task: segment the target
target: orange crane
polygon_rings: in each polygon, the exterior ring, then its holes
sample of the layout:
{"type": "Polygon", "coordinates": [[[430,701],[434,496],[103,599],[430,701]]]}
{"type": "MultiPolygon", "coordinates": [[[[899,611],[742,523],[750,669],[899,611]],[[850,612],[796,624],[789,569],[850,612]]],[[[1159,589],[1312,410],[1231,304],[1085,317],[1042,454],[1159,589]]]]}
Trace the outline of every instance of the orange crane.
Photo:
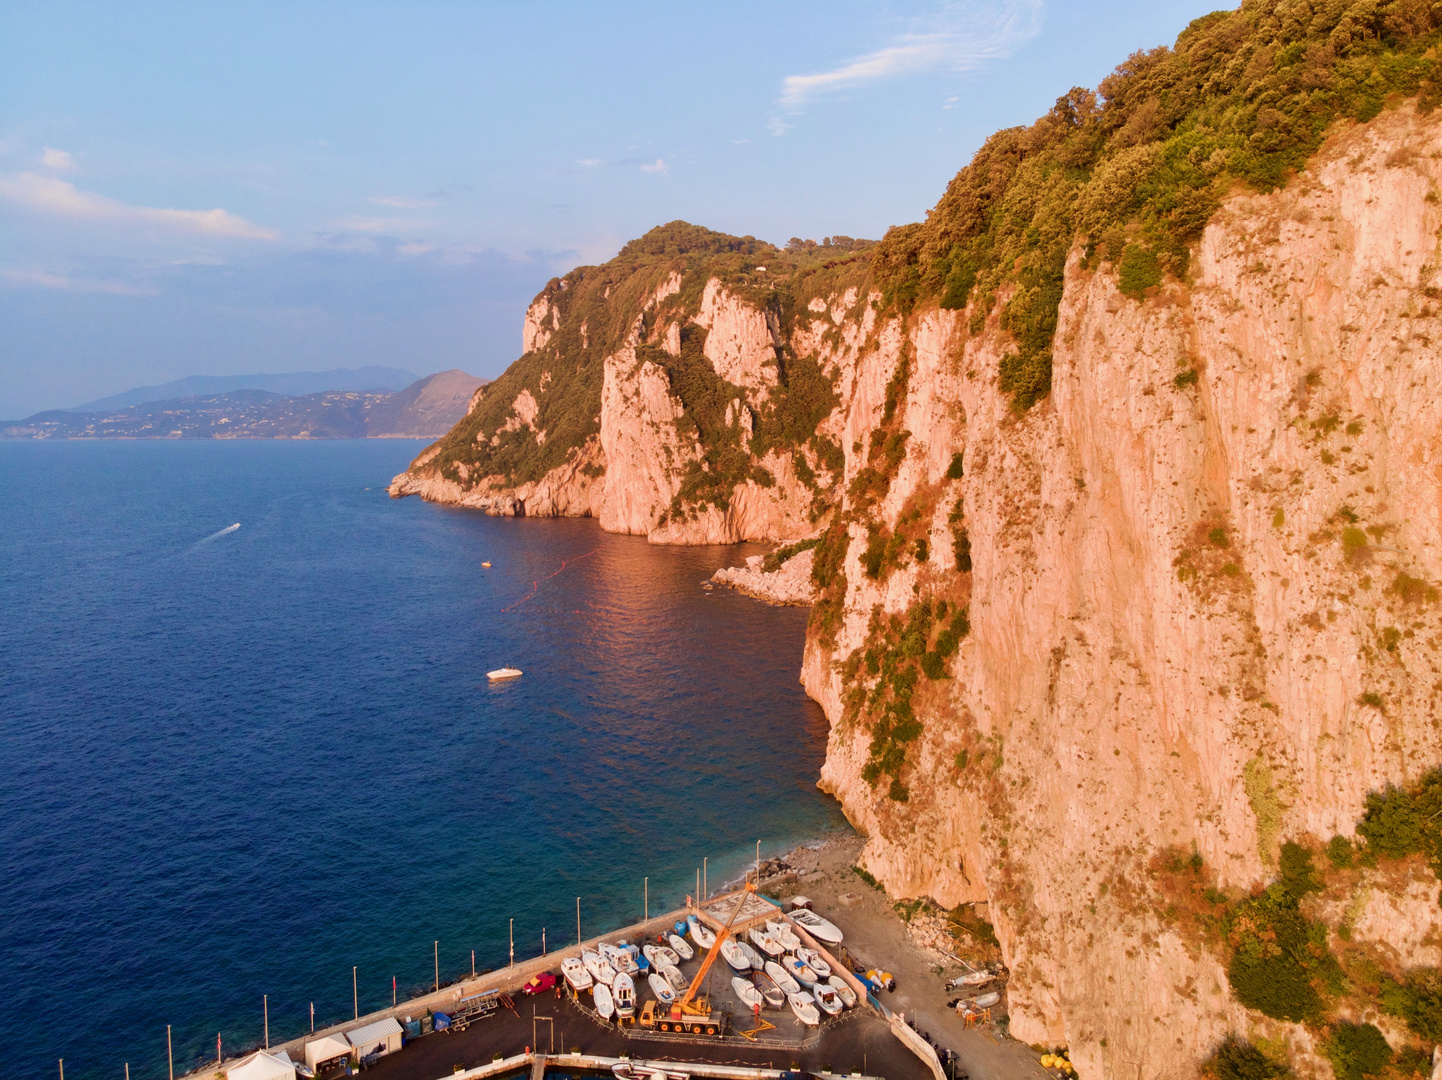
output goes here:
{"type": "MultiPolygon", "coordinates": [[[[716,933],[714,942],[687,991],[670,1009],[670,1029],[675,1030],[714,1035],[721,1033],[722,1023],[721,1014],[711,1011],[709,999],[698,999],[699,992],[724,943],[730,936],[731,928],[751,895],[756,891],[756,884],[747,882],[737,905],[724,927],[716,933]]],[[[668,1030],[668,1025],[664,1020],[661,1025],[662,1030],[668,1030]]]]}

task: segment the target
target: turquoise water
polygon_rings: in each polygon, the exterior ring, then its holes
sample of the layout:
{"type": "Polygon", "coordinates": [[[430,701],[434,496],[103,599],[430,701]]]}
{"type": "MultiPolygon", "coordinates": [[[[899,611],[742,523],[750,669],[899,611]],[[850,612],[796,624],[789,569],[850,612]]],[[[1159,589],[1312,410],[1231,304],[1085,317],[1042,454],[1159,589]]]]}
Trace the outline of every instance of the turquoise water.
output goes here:
{"type": "Polygon", "coordinates": [[[577,896],[586,937],[639,918],[647,876],[652,912],[681,901],[705,857],[713,883],[738,873],[760,838],[764,855],[846,825],[835,803],[816,791],[826,720],[797,684],[805,614],[699,588],[702,579],[753,548],[665,548],[601,532],[591,520],[504,520],[385,496],[384,486],[422,444],[389,440],[321,443],[0,443],[0,851],[0,966],[11,994],[0,1018],[9,1075],[52,1077],[62,1056],[68,1078],[165,1076],[165,1025],[172,1024],[177,1072],[213,1055],[217,1033],[234,1049],[262,1038],[262,995],[268,995],[272,1042],[307,1031],[312,1002],[318,1025],[351,1017],[353,965],[362,1013],[431,984],[437,939],[442,980],[507,962],[510,918],[519,959],[574,938],[577,896]],[[511,662],[527,672],[521,680],[491,687],[484,672],[511,662]]]}

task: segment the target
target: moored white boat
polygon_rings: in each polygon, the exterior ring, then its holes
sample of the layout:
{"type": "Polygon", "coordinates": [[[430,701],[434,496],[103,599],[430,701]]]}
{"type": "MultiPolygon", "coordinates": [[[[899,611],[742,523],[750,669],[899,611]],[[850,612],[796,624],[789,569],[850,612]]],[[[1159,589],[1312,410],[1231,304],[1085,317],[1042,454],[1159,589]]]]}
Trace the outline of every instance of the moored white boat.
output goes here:
{"type": "Polygon", "coordinates": [[[733,989],[740,1000],[748,1009],[755,1009],[763,1004],[763,996],[753,983],[740,976],[734,976],[731,981],[733,989]]]}
{"type": "Polygon", "coordinates": [[[634,1015],[636,999],[634,984],[629,974],[623,973],[618,973],[612,985],[612,993],[616,1013],[619,1018],[627,1018],[634,1015]]]}
{"type": "Polygon", "coordinates": [[[810,989],[819,1007],[829,1015],[835,1015],[840,1013],[843,1007],[840,997],[829,984],[819,982],[810,989]]]}
{"type": "Polygon", "coordinates": [[[591,950],[585,950],[581,957],[583,964],[596,983],[608,985],[614,980],[616,973],[615,969],[609,962],[596,952],[591,950]]]}
{"type": "Polygon", "coordinates": [[[829,978],[833,971],[830,967],[816,950],[806,948],[796,949],[796,955],[822,980],[829,978]]]}
{"type": "Polygon", "coordinates": [[[487,673],[488,679],[492,681],[500,681],[519,677],[523,674],[522,670],[508,666],[487,673]]]}
{"type": "Polygon", "coordinates": [[[743,940],[738,942],[739,947],[751,966],[752,970],[760,970],[764,968],[765,959],[759,951],[754,948],[748,943],[743,940]]]}
{"type": "Polygon", "coordinates": [[[758,949],[768,957],[775,958],[782,956],[785,950],[771,933],[758,927],[754,927],[747,933],[751,940],[758,949]]]}
{"type": "Polygon", "coordinates": [[[648,983],[657,1000],[668,1005],[676,1000],[676,992],[667,979],[661,974],[653,973],[648,976],[648,983]]]}
{"type": "Polygon", "coordinates": [[[751,965],[740,945],[734,938],[728,937],[722,942],[720,949],[721,955],[728,965],[738,972],[743,972],[751,970],[751,965]]]}
{"type": "Polygon", "coordinates": [[[596,1011],[602,1020],[609,1020],[614,1014],[614,1005],[610,988],[603,982],[597,981],[594,986],[593,997],[596,1011]]]}
{"type": "Polygon", "coordinates": [[[788,1001],[793,1012],[802,1023],[809,1026],[817,1026],[820,1021],[820,1015],[812,995],[801,993],[788,994],[788,1001]]]}
{"type": "Polygon", "coordinates": [[[834,974],[829,977],[828,983],[836,992],[841,999],[845,1007],[854,1007],[859,999],[854,989],[839,975],[834,974]]]}
{"type": "Polygon", "coordinates": [[[767,1006],[774,1009],[779,1009],[786,1006],[786,998],[785,994],[775,981],[765,971],[758,971],[753,976],[753,983],[761,993],[767,1006]]]}
{"type": "Polygon", "coordinates": [[[709,950],[715,943],[715,933],[708,928],[694,915],[688,915],[687,920],[690,935],[693,941],[703,949],[709,950]]]}
{"type": "Polygon", "coordinates": [[[842,932],[832,923],[809,910],[803,909],[797,909],[790,912],[790,917],[798,924],[803,927],[814,937],[829,944],[839,944],[843,939],[842,932]]]}
{"type": "Polygon", "coordinates": [[[680,957],[675,951],[664,945],[657,945],[653,947],[654,953],[653,963],[657,966],[678,966],[680,962],[680,957]]]}
{"type": "Polygon", "coordinates": [[[684,993],[689,986],[689,981],[679,968],[673,966],[661,967],[659,972],[670,984],[678,996],[684,993]]]}
{"type": "Polygon", "coordinates": [[[594,978],[586,968],[582,960],[576,957],[567,957],[562,960],[561,965],[563,977],[573,990],[579,992],[593,986],[594,978]]]}
{"type": "Polygon", "coordinates": [[[797,981],[778,963],[773,961],[768,961],[765,965],[765,973],[773,980],[780,990],[788,996],[795,993],[799,993],[801,988],[797,981]]]}
{"type": "Polygon", "coordinates": [[[797,955],[788,955],[782,959],[781,964],[787,973],[804,987],[810,987],[818,981],[814,972],[797,955]]]}
{"type": "Polygon", "coordinates": [[[1001,998],[999,992],[989,992],[978,997],[971,1003],[978,1008],[989,1008],[997,1004],[1001,998]]]}
{"type": "Polygon", "coordinates": [[[670,946],[678,955],[683,960],[690,960],[694,957],[695,953],[692,947],[681,937],[673,933],[666,936],[670,946]]]}
{"type": "Polygon", "coordinates": [[[766,923],[767,928],[775,941],[781,946],[783,951],[791,951],[803,946],[801,940],[796,934],[791,926],[786,923],[784,919],[768,919],[766,923]]]}

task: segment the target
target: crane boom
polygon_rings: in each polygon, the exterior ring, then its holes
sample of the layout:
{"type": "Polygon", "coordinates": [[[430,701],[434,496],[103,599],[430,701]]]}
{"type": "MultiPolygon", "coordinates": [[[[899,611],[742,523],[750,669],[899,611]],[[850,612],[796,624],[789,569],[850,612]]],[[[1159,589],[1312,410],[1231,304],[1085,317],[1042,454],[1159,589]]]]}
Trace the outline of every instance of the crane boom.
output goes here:
{"type": "Polygon", "coordinates": [[[738,903],[724,927],[716,933],[714,943],[701,965],[696,976],[682,998],[673,1006],[672,1015],[677,1016],[688,1008],[696,997],[719,953],[723,944],[730,935],[731,927],[740,913],[751,893],[756,892],[756,884],[748,882],[738,903]]]}

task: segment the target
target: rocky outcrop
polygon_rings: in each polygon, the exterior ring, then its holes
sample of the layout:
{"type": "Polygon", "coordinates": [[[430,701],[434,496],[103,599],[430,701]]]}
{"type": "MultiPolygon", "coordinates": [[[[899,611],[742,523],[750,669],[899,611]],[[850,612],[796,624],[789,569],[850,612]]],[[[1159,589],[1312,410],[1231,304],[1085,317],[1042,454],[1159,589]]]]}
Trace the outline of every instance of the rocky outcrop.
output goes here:
{"type": "Polygon", "coordinates": [[[711,581],[729,586],[739,592],[775,605],[809,606],[815,599],[815,587],[811,577],[814,555],[813,550],[807,550],[788,560],[775,570],[768,571],[763,568],[763,556],[749,556],[743,567],[724,567],[714,572],[711,581]]]}
{"type": "MultiPolygon", "coordinates": [[[[1351,835],[1367,791],[1413,778],[1442,759],[1436,702],[1441,689],[1442,473],[1439,458],[1439,252],[1442,122],[1404,107],[1338,136],[1285,191],[1230,199],[1202,237],[1191,282],[1167,284],[1140,303],[1119,293],[1113,268],[1085,269],[1078,250],[1067,265],[1049,401],[1018,418],[990,378],[1007,344],[994,321],[970,329],[971,312],[931,312],[882,328],[878,349],[858,362],[846,423],[847,479],[861,471],[855,443],[878,426],[878,405],[899,364],[912,363],[902,425],[928,439],[911,441],[877,516],[897,530],[905,507],[927,507],[931,553],[875,580],[861,563],[868,534],[852,523],[843,614],[833,642],[809,639],[803,679],[833,722],[823,782],[870,838],[862,861],[897,896],[930,896],[945,904],[987,898],[1008,960],[1013,1034],[1027,1042],[1069,1045],[1082,1076],[1178,1075],[1251,1018],[1231,1000],[1222,961],[1168,923],[1148,862],[1169,845],[1197,850],[1223,886],[1249,888],[1271,879],[1281,839],[1351,835]],[[864,780],[872,735],[847,704],[846,660],[876,641],[876,614],[902,613],[927,594],[965,600],[972,626],[947,674],[916,692],[924,730],[906,751],[907,802],[864,780]],[[964,525],[973,570],[957,579],[952,537],[964,525]],[[963,452],[964,476],[946,477],[949,449],[963,452]]],[[[1351,925],[1412,960],[1430,957],[1439,933],[1436,878],[1366,901],[1351,925]]],[[[1298,1029],[1286,1036],[1304,1058],[1312,1041],[1298,1029]]]]}

